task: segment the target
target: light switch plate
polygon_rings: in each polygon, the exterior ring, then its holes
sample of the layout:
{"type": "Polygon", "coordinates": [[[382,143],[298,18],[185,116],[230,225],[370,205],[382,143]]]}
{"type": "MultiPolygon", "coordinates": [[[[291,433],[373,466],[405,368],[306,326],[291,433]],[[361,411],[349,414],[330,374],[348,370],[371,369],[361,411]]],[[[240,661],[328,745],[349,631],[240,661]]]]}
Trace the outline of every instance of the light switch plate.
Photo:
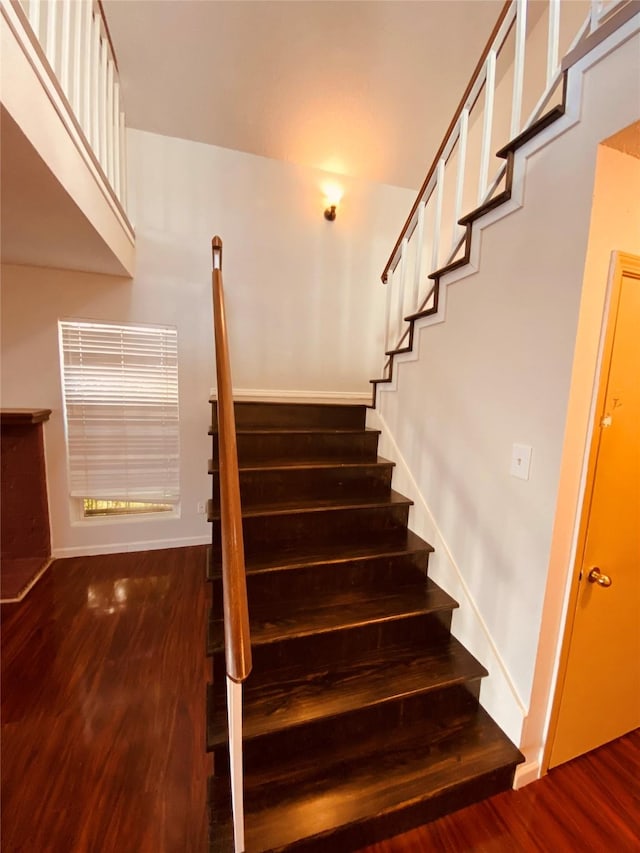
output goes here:
{"type": "Polygon", "coordinates": [[[521,444],[513,444],[510,470],[510,474],[514,477],[524,480],[529,480],[532,451],[532,447],[521,444]]]}

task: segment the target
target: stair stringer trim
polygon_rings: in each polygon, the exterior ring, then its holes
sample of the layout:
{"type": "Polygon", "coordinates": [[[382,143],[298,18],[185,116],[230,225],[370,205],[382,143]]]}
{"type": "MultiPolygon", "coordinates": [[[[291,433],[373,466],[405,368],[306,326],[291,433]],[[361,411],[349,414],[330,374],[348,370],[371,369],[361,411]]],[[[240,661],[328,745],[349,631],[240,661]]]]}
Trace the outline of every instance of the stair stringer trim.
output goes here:
{"type": "Polygon", "coordinates": [[[430,556],[429,575],[462,605],[453,613],[452,634],[476,656],[490,672],[483,680],[480,693],[481,704],[517,746],[521,742],[522,728],[528,709],[515,684],[508,667],[501,654],[442,532],[403,455],[387,422],[378,410],[370,410],[367,414],[367,426],[381,430],[379,452],[394,461],[393,488],[410,497],[415,503],[410,509],[409,528],[432,544],[436,550],[430,556]]]}
{"type": "Polygon", "coordinates": [[[433,273],[429,276],[435,279],[438,308],[433,315],[409,321],[410,350],[390,356],[389,375],[387,379],[370,380],[373,385],[373,396],[370,407],[375,409],[378,391],[395,392],[397,388],[398,371],[394,369],[398,365],[419,360],[419,331],[446,321],[446,293],[449,285],[470,277],[481,270],[482,238],[484,230],[521,209],[524,205],[527,164],[530,158],[576,125],[582,118],[584,78],[588,71],[640,31],[640,12],[627,21],[565,71],[565,87],[563,101],[563,115],[520,144],[514,140],[498,152],[497,156],[512,157],[512,178],[508,198],[470,221],[467,242],[467,262],[442,274],[433,273]]]}

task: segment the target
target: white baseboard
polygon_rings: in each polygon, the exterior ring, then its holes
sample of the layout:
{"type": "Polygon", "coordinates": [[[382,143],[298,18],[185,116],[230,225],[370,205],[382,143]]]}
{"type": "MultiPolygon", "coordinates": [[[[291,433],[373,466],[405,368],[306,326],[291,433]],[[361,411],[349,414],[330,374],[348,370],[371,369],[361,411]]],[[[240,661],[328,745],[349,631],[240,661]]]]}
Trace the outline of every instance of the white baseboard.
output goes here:
{"type": "Polygon", "coordinates": [[[63,548],[52,548],[52,557],[56,559],[71,557],[78,557],[165,549],[210,544],[211,540],[210,535],[202,536],[130,542],[126,543],[114,543],[99,545],[82,545],[63,548]]]}
{"type": "Polygon", "coordinates": [[[527,762],[518,766],[516,769],[514,778],[513,789],[517,790],[539,779],[541,775],[541,770],[538,760],[527,762]]]}
{"type": "MultiPolygon", "coordinates": [[[[285,402],[365,405],[371,403],[371,393],[359,391],[323,391],[276,389],[261,389],[233,388],[233,397],[236,402],[285,402]]],[[[210,393],[212,399],[216,399],[216,389],[211,388],[210,393]]]]}

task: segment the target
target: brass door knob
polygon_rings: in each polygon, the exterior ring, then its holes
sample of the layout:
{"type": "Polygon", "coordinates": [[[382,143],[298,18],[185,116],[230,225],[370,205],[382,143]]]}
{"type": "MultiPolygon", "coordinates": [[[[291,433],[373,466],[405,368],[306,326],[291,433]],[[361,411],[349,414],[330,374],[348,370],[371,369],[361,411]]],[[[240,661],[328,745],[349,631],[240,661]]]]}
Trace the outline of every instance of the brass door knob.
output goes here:
{"type": "Polygon", "coordinates": [[[605,574],[600,572],[599,568],[595,567],[589,572],[587,580],[591,583],[596,583],[603,587],[610,587],[612,584],[612,580],[609,576],[605,574]]]}

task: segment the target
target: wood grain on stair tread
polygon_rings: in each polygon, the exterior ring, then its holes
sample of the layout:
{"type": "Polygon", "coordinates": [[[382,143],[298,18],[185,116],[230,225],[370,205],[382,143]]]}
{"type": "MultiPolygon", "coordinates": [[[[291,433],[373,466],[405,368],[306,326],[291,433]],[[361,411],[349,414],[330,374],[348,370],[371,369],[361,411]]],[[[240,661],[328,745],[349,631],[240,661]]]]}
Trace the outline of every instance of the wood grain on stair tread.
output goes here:
{"type": "MultiPolygon", "coordinates": [[[[243,738],[252,738],[293,726],[333,717],[366,707],[449,686],[486,675],[486,669],[453,637],[448,642],[436,648],[422,649],[416,645],[372,650],[365,656],[338,664],[335,668],[322,667],[314,670],[313,665],[288,667],[267,672],[247,683],[244,696],[243,738]]],[[[210,747],[226,740],[226,709],[222,703],[209,718],[208,742],[210,747]]]]}
{"type": "MultiPolygon", "coordinates": [[[[352,462],[333,463],[329,462],[280,465],[245,466],[239,470],[239,477],[242,506],[268,501],[273,502],[318,499],[343,496],[364,497],[388,493],[391,486],[393,464],[389,462],[359,460],[352,462]]],[[[212,495],[217,506],[219,502],[219,471],[210,465],[209,472],[212,476],[212,495]]]]}
{"type": "MultiPolygon", "coordinates": [[[[350,460],[339,462],[320,460],[287,460],[276,463],[269,459],[261,460],[254,460],[249,463],[239,464],[240,473],[250,473],[287,472],[291,470],[300,470],[312,475],[314,472],[327,470],[336,471],[343,471],[369,469],[380,467],[395,467],[396,463],[378,455],[375,461],[350,460]]],[[[212,459],[208,460],[208,470],[210,474],[218,471],[218,464],[212,459]]]]}
{"type": "MultiPolygon", "coordinates": [[[[261,515],[248,515],[243,518],[243,526],[245,555],[268,553],[276,557],[282,548],[298,545],[321,546],[329,539],[346,545],[362,541],[377,542],[400,540],[406,528],[410,506],[403,502],[390,503],[361,505],[353,507],[328,508],[322,511],[312,510],[261,515]]],[[[212,522],[213,541],[220,541],[220,521],[214,518],[212,522]]]]}
{"type": "MultiPolygon", "coordinates": [[[[390,506],[412,506],[414,501],[390,489],[389,494],[382,497],[376,494],[371,495],[368,499],[361,496],[353,498],[349,497],[329,498],[319,500],[271,502],[243,506],[242,511],[243,518],[253,518],[286,515],[290,516],[313,513],[328,513],[336,511],[364,509],[378,507],[382,508],[390,506]]],[[[209,522],[220,518],[220,512],[211,499],[207,504],[207,514],[209,522]]]]}
{"type": "MultiPolygon", "coordinates": [[[[362,625],[406,618],[407,616],[451,610],[458,606],[457,602],[430,580],[426,579],[425,583],[389,593],[374,591],[368,596],[365,591],[354,591],[299,601],[284,601],[279,609],[275,604],[264,608],[250,603],[251,638],[254,646],[276,642],[281,640],[352,628],[362,625]]],[[[218,621],[211,623],[209,648],[212,652],[222,649],[223,639],[222,625],[218,621]]]]}
{"type": "MultiPolygon", "coordinates": [[[[318,838],[337,829],[376,819],[415,804],[432,800],[471,781],[496,772],[497,767],[514,767],[523,757],[479,707],[475,721],[451,732],[444,728],[441,739],[424,739],[419,723],[413,729],[385,733],[374,754],[364,754],[345,763],[342,755],[326,756],[320,762],[317,755],[299,757],[297,761],[283,762],[245,778],[246,792],[245,802],[247,851],[274,850],[306,837],[318,838]]],[[[213,781],[211,797],[225,799],[227,779],[213,781]]]]}
{"type": "MultiPolygon", "coordinates": [[[[329,429],[301,430],[241,430],[237,432],[237,446],[240,466],[244,466],[269,459],[274,465],[293,460],[310,462],[331,460],[339,463],[359,460],[375,462],[378,455],[377,448],[379,433],[375,430],[333,430],[329,429]]],[[[217,458],[218,448],[215,440],[212,449],[214,462],[217,458]]]]}
{"type": "MultiPolygon", "coordinates": [[[[237,436],[316,436],[345,437],[367,435],[380,435],[380,430],[367,427],[363,428],[344,428],[322,427],[263,427],[258,426],[250,428],[239,428],[235,431],[237,436]]],[[[209,429],[209,435],[217,435],[217,428],[213,424],[209,429]]]]}
{"type": "MultiPolygon", "coordinates": [[[[299,543],[296,547],[284,548],[276,555],[267,555],[263,553],[257,553],[248,557],[246,567],[247,575],[310,567],[316,565],[323,568],[327,566],[338,567],[348,562],[420,553],[432,553],[434,549],[430,544],[410,530],[405,530],[402,535],[390,542],[375,543],[369,542],[355,543],[345,546],[330,542],[321,546],[315,545],[309,547],[304,543],[299,543]]],[[[215,549],[210,549],[207,564],[207,575],[209,579],[220,577],[220,569],[216,557],[215,549]]]]}
{"type": "MultiPolygon", "coordinates": [[[[315,403],[250,401],[235,401],[234,407],[237,428],[250,428],[254,426],[283,426],[324,424],[328,426],[358,428],[365,427],[366,405],[349,404],[315,403]]],[[[215,424],[216,401],[211,399],[213,418],[215,424]]]]}

